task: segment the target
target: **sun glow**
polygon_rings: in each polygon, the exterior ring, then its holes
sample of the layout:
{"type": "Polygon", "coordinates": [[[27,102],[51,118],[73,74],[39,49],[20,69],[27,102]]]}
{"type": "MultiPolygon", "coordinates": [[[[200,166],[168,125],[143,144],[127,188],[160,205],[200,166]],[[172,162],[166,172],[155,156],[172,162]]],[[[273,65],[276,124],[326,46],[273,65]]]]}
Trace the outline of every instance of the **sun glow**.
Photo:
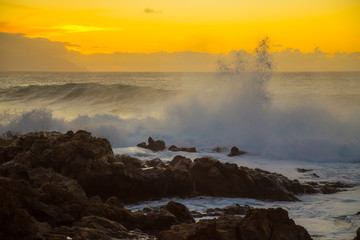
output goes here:
{"type": "Polygon", "coordinates": [[[357,28],[360,24],[360,2],[356,0],[321,0],[317,1],[303,0],[286,1],[276,0],[268,1],[264,0],[244,1],[226,0],[219,2],[214,0],[180,1],[171,1],[159,0],[150,2],[145,0],[131,1],[106,0],[102,1],[91,0],[85,1],[55,0],[51,1],[31,0],[4,1],[0,0],[0,31],[11,33],[22,33],[32,38],[37,37],[45,38],[55,41],[66,42],[77,46],[71,48],[82,53],[115,52],[137,52],[148,53],[160,51],[174,52],[181,51],[190,51],[216,53],[227,52],[236,49],[243,49],[250,50],[254,48],[259,39],[269,35],[277,49],[295,48],[305,52],[311,52],[316,46],[327,52],[353,52],[360,51],[360,32],[357,28]]]}

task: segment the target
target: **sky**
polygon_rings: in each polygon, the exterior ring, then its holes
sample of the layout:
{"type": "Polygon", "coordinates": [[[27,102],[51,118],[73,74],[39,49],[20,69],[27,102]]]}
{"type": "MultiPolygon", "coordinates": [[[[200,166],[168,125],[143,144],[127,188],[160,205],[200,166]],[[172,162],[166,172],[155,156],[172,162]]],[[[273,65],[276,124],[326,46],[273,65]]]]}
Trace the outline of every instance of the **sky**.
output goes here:
{"type": "Polygon", "coordinates": [[[162,0],[47,0],[0,0],[0,32],[21,34],[21,38],[44,39],[64,47],[68,56],[72,54],[89,55],[125,53],[154,53],[163,51],[169,54],[187,51],[211,54],[226,54],[234,50],[244,49],[249,52],[253,51],[259,41],[266,36],[271,39],[271,52],[289,52],[306,54],[324,52],[326,57],[356,54],[355,61],[360,57],[356,55],[360,50],[360,0],[294,0],[290,1],[278,0],[190,0],[174,1],[162,0]]]}

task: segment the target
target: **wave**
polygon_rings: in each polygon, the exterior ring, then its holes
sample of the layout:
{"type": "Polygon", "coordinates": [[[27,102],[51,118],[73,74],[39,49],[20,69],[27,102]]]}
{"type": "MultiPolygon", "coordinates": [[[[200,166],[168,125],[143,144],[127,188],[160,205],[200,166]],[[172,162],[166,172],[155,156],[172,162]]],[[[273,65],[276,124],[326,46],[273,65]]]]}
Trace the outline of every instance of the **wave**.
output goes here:
{"type": "Polygon", "coordinates": [[[267,84],[271,77],[272,69],[271,58],[265,40],[256,50],[256,55],[245,66],[241,54],[236,54],[229,68],[222,62],[221,68],[227,71],[219,73],[216,79],[200,82],[193,82],[186,92],[163,90],[147,87],[140,87],[117,84],[107,85],[91,83],[19,87],[0,89],[0,100],[12,102],[23,101],[36,103],[20,114],[3,114],[0,118],[0,134],[9,131],[24,133],[31,131],[61,131],[85,129],[91,132],[96,136],[108,138],[113,147],[133,146],[151,136],[179,146],[193,146],[210,149],[216,146],[236,146],[245,151],[268,158],[290,160],[360,162],[360,112],[354,112],[348,116],[339,118],[337,111],[333,112],[319,103],[305,101],[290,107],[278,106],[272,103],[272,97],[267,88],[267,84]],[[143,116],[125,116],[124,108],[136,108],[132,111],[143,116]],[[66,118],[68,113],[58,114],[66,108],[71,108],[72,118],[66,118]],[[47,104],[41,105],[41,100],[47,104]],[[242,72],[238,69],[247,70],[242,72]]]}
{"type": "Polygon", "coordinates": [[[93,83],[68,83],[61,85],[34,85],[18,87],[20,86],[0,89],[0,97],[1,101],[11,102],[12,101],[24,101],[45,100],[51,102],[69,101],[90,102],[94,104],[108,103],[115,102],[119,103],[130,99],[134,100],[140,96],[144,99],[149,100],[149,98],[156,96],[165,96],[169,94],[170,90],[165,90],[148,87],[133,86],[129,85],[117,84],[108,85],[93,83]]]}

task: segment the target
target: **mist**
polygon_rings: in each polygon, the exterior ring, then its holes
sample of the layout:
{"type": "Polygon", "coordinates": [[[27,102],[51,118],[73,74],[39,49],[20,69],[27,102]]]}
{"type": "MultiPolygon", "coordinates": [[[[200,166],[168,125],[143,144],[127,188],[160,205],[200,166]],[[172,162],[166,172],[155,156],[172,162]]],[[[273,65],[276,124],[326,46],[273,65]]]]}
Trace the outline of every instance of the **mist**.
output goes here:
{"type": "MultiPolygon", "coordinates": [[[[220,59],[218,63],[219,71],[213,78],[206,81],[190,82],[188,86],[184,86],[183,90],[167,100],[161,99],[162,104],[150,104],[147,110],[150,114],[146,117],[123,118],[120,114],[81,114],[72,119],[66,119],[54,116],[52,109],[36,109],[18,114],[9,114],[3,113],[0,129],[1,134],[10,131],[21,134],[32,131],[50,131],[54,130],[63,132],[82,129],[92,132],[95,136],[108,138],[114,148],[132,146],[146,140],[149,136],[166,141],[168,145],[191,146],[209,150],[216,146],[237,147],[252,154],[274,159],[320,161],[360,161],[360,114],[355,112],[346,118],[339,118],[336,111],[330,111],[320,103],[313,101],[310,106],[306,101],[286,107],[280,106],[274,103],[272,94],[267,90],[274,68],[273,57],[269,52],[269,41],[265,38],[255,50],[253,55],[235,52],[226,59],[220,59]]],[[[147,97],[147,101],[156,99],[159,94],[157,90],[147,97]]]]}

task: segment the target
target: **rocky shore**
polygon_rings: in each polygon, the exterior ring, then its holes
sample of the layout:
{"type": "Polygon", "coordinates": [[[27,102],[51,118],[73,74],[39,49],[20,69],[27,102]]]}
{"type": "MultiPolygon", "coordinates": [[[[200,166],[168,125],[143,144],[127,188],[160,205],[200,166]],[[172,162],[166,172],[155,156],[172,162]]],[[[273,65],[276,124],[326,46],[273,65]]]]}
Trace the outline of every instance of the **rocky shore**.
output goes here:
{"type": "MultiPolygon", "coordinates": [[[[221,217],[211,220],[202,220],[196,223],[191,212],[182,204],[171,201],[157,211],[144,211],[131,212],[125,208],[123,204],[168,197],[191,197],[203,195],[221,197],[245,197],[263,200],[282,201],[300,201],[295,195],[318,193],[334,193],[352,186],[341,183],[301,183],[296,180],[291,180],[282,175],[261,170],[242,167],[229,163],[223,163],[208,156],[192,160],[179,155],[169,162],[162,162],[159,158],[143,161],[126,155],[114,156],[109,142],[105,139],[92,137],[87,131],[69,132],[65,134],[54,132],[38,132],[0,140],[0,239],[168,239],[311,239],[306,230],[294,223],[283,209],[265,209],[237,208],[223,212],[221,217]]],[[[148,145],[142,143],[142,147],[148,148],[159,143],[158,151],[164,150],[165,142],[151,140],[148,145]]],[[[175,151],[189,150],[175,147],[175,151]]]]}

